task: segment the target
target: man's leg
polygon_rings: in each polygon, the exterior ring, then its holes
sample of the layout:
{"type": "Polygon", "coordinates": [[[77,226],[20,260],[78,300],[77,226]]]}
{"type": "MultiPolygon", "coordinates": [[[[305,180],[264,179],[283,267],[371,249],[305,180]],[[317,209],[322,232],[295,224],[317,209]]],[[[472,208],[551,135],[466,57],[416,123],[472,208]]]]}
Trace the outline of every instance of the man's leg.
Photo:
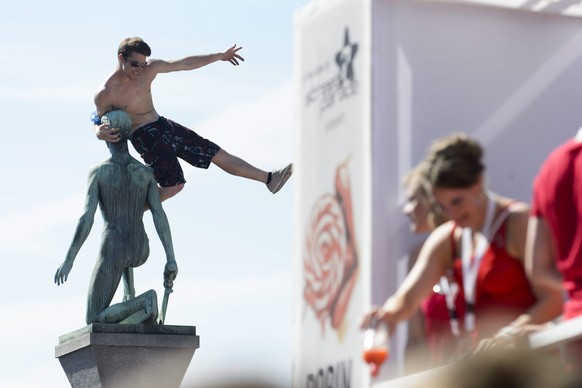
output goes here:
{"type": "Polygon", "coordinates": [[[230,174],[241,177],[258,181],[263,183],[267,183],[268,176],[268,172],[264,171],[253,166],[240,158],[229,153],[222,149],[220,149],[214,156],[211,161],[223,170],[230,174]]]}
{"type": "MultiPolygon", "coordinates": [[[[160,202],[162,202],[174,196],[182,190],[184,186],[184,183],[181,183],[174,186],[168,187],[164,187],[158,186],[158,189],[160,197],[160,202]]],[[[148,211],[150,207],[146,204],[144,208],[144,212],[148,211]]]]}
{"type": "Polygon", "coordinates": [[[174,196],[182,190],[184,186],[184,183],[181,183],[174,186],[168,187],[159,187],[160,200],[162,202],[174,196]]]}
{"type": "Polygon", "coordinates": [[[212,159],[211,162],[230,174],[258,181],[266,184],[268,189],[274,194],[280,190],[292,174],[293,170],[293,164],[290,164],[280,170],[276,170],[269,172],[259,169],[238,157],[230,154],[222,149],[219,150],[212,159]]]}

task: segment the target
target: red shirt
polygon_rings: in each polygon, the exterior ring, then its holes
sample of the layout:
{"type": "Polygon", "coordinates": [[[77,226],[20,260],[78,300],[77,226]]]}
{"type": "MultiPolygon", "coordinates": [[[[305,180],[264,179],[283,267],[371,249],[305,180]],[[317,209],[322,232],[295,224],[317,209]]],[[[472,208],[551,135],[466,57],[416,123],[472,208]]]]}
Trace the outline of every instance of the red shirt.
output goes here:
{"type": "Polygon", "coordinates": [[[549,226],[556,249],[556,266],[563,276],[564,282],[564,289],[569,293],[569,299],[564,305],[564,317],[568,319],[582,314],[582,150],[582,143],[574,140],[569,140],[551,152],[541,168],[534,182],[531,214],[545,220],[549,226]]]}

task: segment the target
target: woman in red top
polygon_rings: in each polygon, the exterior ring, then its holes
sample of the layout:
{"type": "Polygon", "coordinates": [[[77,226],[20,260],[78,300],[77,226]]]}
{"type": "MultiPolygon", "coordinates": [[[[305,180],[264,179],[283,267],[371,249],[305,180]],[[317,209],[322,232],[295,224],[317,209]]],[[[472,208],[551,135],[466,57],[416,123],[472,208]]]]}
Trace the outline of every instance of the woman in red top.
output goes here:
{"type": "Polygon", "coordinates": [[[461,286],[465,309],[460,316],[461,330],[473,349],[476,340],[490,336],[500,331],[500,338],[508,331],[504,327],[518,328],[525,325],[547,322],[560,314],[559,303],[561,296],[560,292],[540,287],[533,288],[525,275],[523,264],[525,241],[529,209],[527,205],[498,195],[486,189],[483,174],[485,168],[482,162],[482,147],[475,141],[459,133],[433,142],[426,159],[428,166],[428,177],[434,199],[440,210],[450,220],[434,230],[423,245],[416,264],[396,292],[380,308],[375,308],[363,318],[362,327],[367,327],[373,319],[385,322],[392,330],[397,322],[409,319],[433,287],[452,265],[455,270],[455,277],[461,286]]]}

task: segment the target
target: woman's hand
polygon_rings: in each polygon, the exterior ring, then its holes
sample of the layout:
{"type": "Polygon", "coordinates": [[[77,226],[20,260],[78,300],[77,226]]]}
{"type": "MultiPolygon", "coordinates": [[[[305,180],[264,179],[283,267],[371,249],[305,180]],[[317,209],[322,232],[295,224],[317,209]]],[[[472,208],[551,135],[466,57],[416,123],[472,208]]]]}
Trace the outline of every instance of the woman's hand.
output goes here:
{"type": "Polygon", "coordinates": [[[393,313],[386,305],[380,306],[373,306],[371,310],[363,316],[362,320],[359,327],[363,330],[370,328],[375,328],[381,324],[385,324],[388,328],[390,336],[394,333],[395,327],[397,322],[393,313]]]}

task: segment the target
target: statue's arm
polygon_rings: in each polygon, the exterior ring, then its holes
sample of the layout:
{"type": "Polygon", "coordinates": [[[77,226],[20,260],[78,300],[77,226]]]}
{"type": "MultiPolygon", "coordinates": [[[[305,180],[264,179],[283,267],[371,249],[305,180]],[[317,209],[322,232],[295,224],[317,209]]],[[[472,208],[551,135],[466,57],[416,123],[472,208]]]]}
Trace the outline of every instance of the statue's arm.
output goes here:
{"type": "Polygon", "coordinates": [[[67,253],[65,260],[56,272],[54,281],[58,285],[65,282],[72,267],[75,259],[81,247],[87,238],[94,222],[94,217],[98,204],[99,193],[98,192],[98,170],[95,170],[90,173],[88,188],[84,210],[78,222],[75,234],[67,253]]]}
{"type": "Polygon", "coordinates": [[[157,183],[155,181],[152,177],[148,190],[148,203],[153,219],[156,230],[166,253],[167,261],[165,268],[164,275],[165,280],[170,284],[176,276],[178,272],[178,269],[174,254],[172,239],[169,223],[165,212],[161,204],[157,183]]]}

